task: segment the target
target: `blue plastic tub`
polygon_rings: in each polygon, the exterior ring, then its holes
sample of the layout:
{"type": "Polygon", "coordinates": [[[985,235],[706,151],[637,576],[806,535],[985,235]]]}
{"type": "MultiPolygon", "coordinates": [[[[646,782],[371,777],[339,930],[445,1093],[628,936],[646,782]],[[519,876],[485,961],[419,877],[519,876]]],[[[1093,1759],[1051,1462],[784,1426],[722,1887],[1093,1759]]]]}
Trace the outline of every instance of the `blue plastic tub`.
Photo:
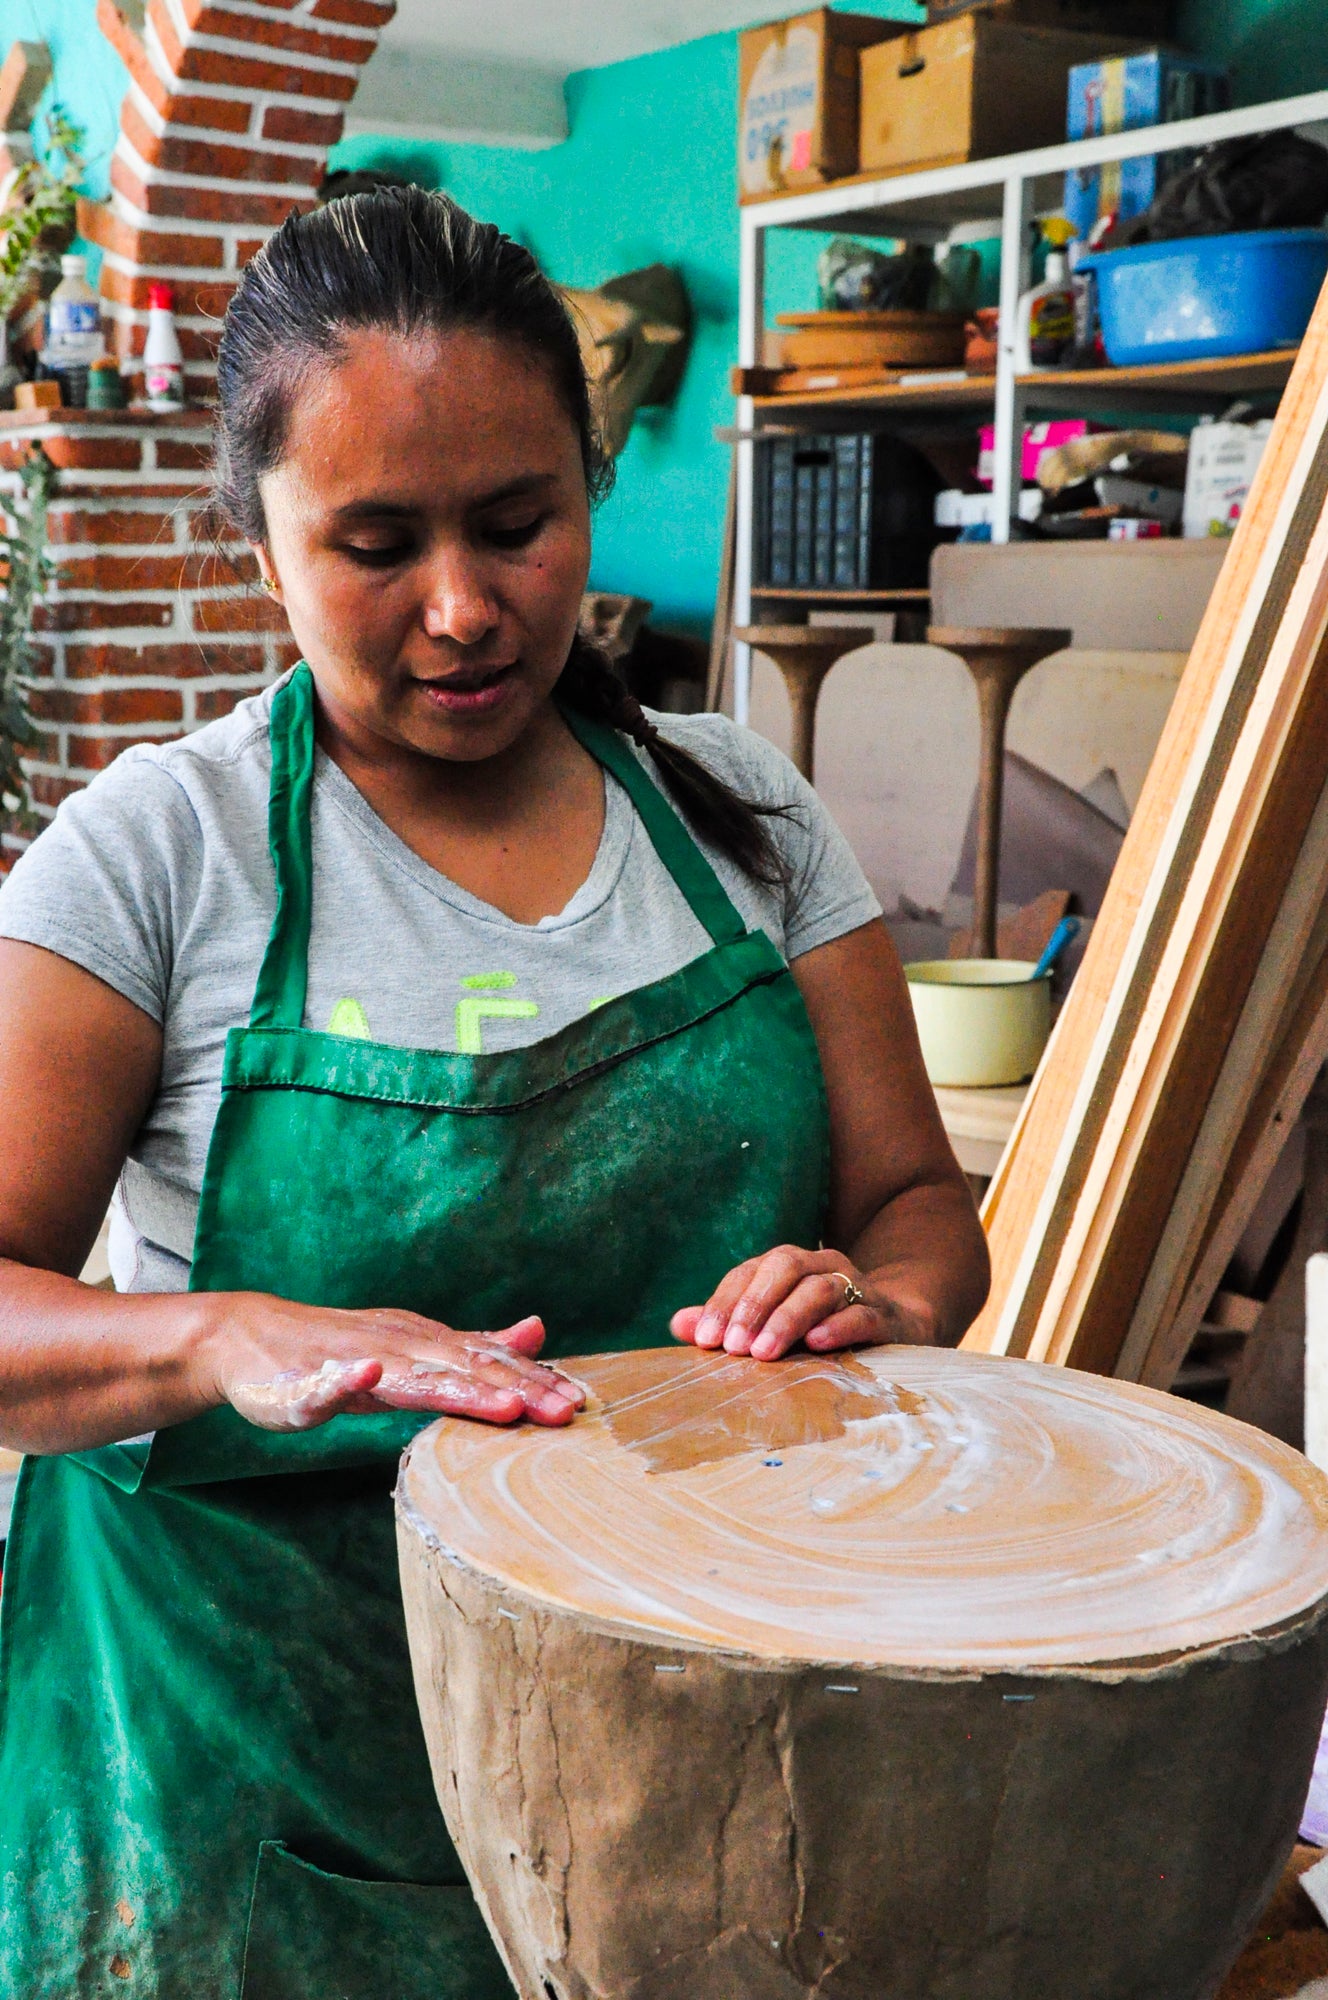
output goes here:
{"type": "Polygon", "coordinates": [[[1080,268],[1092,268],[1097,275],[1104,342],[1109,361],[1116,366],[1177,362],[1262,352],[1299,344],[1328,271],[1328,232],[1315,228],[1297,228],[1180,239],[1098,254],[1084,259],[1080,268]]]}

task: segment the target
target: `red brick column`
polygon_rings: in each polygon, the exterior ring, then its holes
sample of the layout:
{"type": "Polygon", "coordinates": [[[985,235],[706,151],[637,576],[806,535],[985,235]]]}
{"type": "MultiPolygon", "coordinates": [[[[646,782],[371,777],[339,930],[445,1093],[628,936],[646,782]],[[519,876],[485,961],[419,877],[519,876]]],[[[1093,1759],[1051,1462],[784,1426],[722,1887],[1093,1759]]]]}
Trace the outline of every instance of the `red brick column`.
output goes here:
{"type": "Polygon", "coordinates": [[[101,284],[105,315],[114,323],[117,350],[126,366],[143,351],[150,280],[165,277],[176,285],[177,315],[193,395],[208,393],[220,319],[245,261],[290,211],[309,209],[363,66],[395,9],[395,0],[175,0],[148,0],[140,29],[131,24],[134,0],[99,0],[98,20],[131,75],[110,170],[112,193],[108,207],[83,204],[80,226],[104,251],[101,284]]]}
{"type": "MultiPolygon", "coordinates": [[[[245,262],[289,212],[309,208],[364,64],[396,0],[230,0],[99,0],[98,19],[130,70],[107,205],[81,203],[80,227],[102,250],[102,306],[132,388],[139,391],[150,280],[173,282],[191,401],[212,396],[220,320],[245,262]]],[[[198,542],[211,441],[209,412],[197,407],[169,417],[142,412],[0,413],[0,503],[30,446],[39,443],[60,470],[49,535],[61,578],[38,618],[41,641],[30,708],[42,737],[27,765],[37,813],[44,818],[132,741],[165,741],[223,714],[290,664],[296,654],[282,612],[254,588],[254,561],[241,546],[217,555],[198,542]]],[[[25,843],[12,833],[0,843],[0,873],[25,843]]]]}
{"type": "MultiPolygon", "coordinates": [[[[62,799],[85,783],[132,741],[168,741],[227,712],[243,697],[261,689],[297,657],[282,612],[255,588],[256,565],[243,545],[231,543],[216,552],[201,541],[199,518],[210,425],[206,410],[167,416],[130,412],[0,413],[0,493],[15,486],[17,467],[36,443],[60,470],[50,515],[50,542],[60,567],[59,581],[36,616],[39,640],[30,707],[41,738],[26,763],[38,818],[49,819],[62,799]]],[[[11,863],[26,841],[9,833],[0,852],[0,872],[11,863]]]]}

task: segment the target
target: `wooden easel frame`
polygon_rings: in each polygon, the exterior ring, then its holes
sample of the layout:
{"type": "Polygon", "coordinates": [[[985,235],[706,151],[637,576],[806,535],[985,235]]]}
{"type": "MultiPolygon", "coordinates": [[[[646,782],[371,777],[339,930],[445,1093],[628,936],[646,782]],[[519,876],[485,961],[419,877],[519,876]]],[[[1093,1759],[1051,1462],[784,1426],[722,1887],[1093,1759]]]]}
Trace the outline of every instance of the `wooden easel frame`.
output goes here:
{"type": "Polygon", "coordinates": [[[1258,479],[1193,650],[1082,967],[984,1210],[994,1265],[993,1296],[966,1345],[1162,1382],[1173,1376],[1204,1302],[1199,1296],[1238,1224],[1247,1182],[1318,1071],[1328,1019],[1328,804],[1328,299],[1321,302],[1300,353],[1258,479]]]}

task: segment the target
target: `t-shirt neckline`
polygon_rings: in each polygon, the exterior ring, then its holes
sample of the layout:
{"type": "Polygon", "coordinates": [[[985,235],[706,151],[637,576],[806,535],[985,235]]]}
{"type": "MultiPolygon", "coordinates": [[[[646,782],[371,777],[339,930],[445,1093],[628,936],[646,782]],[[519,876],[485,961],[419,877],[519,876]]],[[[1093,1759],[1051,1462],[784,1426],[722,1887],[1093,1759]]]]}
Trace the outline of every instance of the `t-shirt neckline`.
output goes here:
{"type": "Polygon", "coordinates": [[[522,923],[478,897],[426,862],[384,821],[337,763],[318,745],[315,749],[314,800],[327,799],[391,862],[428,893],[465,917],[513,932],[536,934],[564,930],[591,917],[610,899],[622,877],[634,835],[636,815],[627,792],[612,774],[601,767],[604,789],[604,821],[597,850],[589,872],[561,911],[544,917],[534,924],[522,923]]]}

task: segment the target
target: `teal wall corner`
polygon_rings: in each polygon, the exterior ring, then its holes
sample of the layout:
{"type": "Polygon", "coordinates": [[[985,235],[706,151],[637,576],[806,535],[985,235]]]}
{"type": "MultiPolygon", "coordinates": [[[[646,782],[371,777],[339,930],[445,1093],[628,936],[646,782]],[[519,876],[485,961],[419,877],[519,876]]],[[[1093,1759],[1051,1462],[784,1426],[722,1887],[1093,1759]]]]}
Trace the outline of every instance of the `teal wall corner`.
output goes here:
{"type": "Polygon", "coordinates": [[[1249,104],[1328,87],[1328,15],[1323,0],[1184,0],[1181,17],[1182,38],[1188,47],[1230,68],[1236,102],[1249,104]]]}

